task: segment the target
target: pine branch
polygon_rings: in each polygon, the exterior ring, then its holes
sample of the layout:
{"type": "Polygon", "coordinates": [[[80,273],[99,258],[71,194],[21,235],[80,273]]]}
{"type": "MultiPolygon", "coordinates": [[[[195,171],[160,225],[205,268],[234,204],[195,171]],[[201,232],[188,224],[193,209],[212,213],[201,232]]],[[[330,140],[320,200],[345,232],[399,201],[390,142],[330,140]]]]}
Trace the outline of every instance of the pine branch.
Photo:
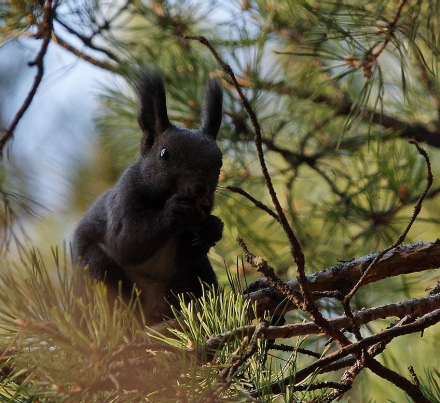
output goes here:
{"type": "Polygon", "coordinates": [[[433,177],[430,160],[425,150],[420,147],[416,142],[410,140],[410,143],[415,145],[420,154],[424,157],[427,165],[427,184],[423,192],[417,201],[416,205],[415,205],[413,214],[407,226],[403,232],[398,238],[394,244],[383,250],[377,254],[375,258],[368,267],[357,282],[346,296],[344,300],[344,304],[348,305],[353,296],[360,287],[362,283],[377,262],[389,251],[393,249],[402,244],[421,210],[423,202],[428,192],[432,185],[433,181],[433,177]]]}
{"type": "MultiPolygon", "coordinates": [[[[377,124],[387,129],[391,129],[398,133],[400,138],[408,138],[413,139],[418,142],[422,142],[434,147],[440,148],[440,128],[435,125],[418,123],[409,123],[392,116],[384,113],[366,109],[360,116],[362,120],[368,123],[372,123],[377,124]]],[[[301,99],[306,99],[318,104],[324,104],[335,110],[337,115],[349,116],[354,105],[353,102],[348,102],[344,100],[321,94],[318,95],[301,87],[280,83],[274,83],[266,81],[259,81],[259,87],[269,91],[274,91],[280,94],[297,97],[301,99]]]]}
{"type": "Polygon", "coordinates": [[[386,48],[390,41],[395,38],[394,33],[396,29],[397,24],[402,12],[402,10],[406,3],[406,0],[401,0],[397,8],[396,12],[392,21],[388,25],[386,31],[386,35],[384,40],[378,50],[374,52],[368,54],[367,56],[360,66],[363,68],[364,77],[372,77],[372,70],[377,61],[377,60],[386,48]]]}

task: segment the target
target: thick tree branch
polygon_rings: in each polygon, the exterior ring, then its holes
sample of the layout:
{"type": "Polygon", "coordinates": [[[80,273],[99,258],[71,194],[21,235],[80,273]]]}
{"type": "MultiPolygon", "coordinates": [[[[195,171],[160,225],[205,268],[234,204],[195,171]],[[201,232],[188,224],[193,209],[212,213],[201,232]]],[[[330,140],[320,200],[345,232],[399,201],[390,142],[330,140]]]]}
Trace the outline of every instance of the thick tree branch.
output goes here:
{"type": "MultiPolygon", "coordinates": [[[[364,280],[363,285],[379,281],[389,277],[419,272],[440,267],[440,240],[428,242],[418,242],[402,246],[386,253],[377,263],[364,280]]],[[[307,276],[310,291],[338,291],[346,295],[358,281],[364,272],[378,254],[375,253],[343,263],[307,276]]],[[[273,311],[285,300],[285,296],[274,289],[266,279],[258,279],[248,287],[248,297],[257,303],[258,312],[262,313],[266,310],[273,311]]],[[[294,279],[285,283],[295,292],[299,291],[298,280],[294,279]]],[[[291,310],[298,307],[288,302],[285,309],[291,310]]],[[[316,299],[321,297],[315,295],[316,299]]]]}

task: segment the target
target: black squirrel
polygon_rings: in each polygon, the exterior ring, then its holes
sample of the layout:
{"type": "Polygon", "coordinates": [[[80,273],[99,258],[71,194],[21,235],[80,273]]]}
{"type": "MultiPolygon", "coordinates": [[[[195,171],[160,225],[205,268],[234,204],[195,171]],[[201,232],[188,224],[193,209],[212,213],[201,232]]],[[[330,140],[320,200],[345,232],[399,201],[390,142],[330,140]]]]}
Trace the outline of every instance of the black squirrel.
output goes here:
{"type": "Polygon", "coordinates": [[[217,80],[209,80],[206,86],[202,116],[201,130],[192,130],[175,127],[168,119],[165,90],[162,76],[158,70],[149,68],[136,76],[134,82],[140,102],[138,121],[143,133],[140,155],[137,161],[127,168],[115,186],[102,195],[88,210],[77,226],[73,238],[72,246],[73,262],[81,267],[88,266],[90,275],[100,281],[105,281],[109,294],[116,296],[120,286],[124,297],[130,297],[134,283],[141,292],[141,299],[147,323],[152,324],[164,320],[171,312],[169,304],[176,304],[176,294],[191,293],[198,298],[202,292],[201,281],[217,287],[217,279],[207,256],[209,249],[222,238],[223,224],[219,218],[211,214],[222,161],[222,153],[215,142],[222,120],[222,88],[217,80]]]}

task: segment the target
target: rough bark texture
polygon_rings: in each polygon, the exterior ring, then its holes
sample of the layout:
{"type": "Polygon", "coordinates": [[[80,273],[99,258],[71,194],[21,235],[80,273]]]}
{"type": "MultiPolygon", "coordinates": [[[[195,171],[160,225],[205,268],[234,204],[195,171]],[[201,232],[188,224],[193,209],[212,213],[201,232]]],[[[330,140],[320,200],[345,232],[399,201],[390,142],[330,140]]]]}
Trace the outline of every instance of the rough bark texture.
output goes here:
{"type": "MultiPolygon", "coordinates": [[[[425,242],[420,241],[415,243],[398,247],[391,251],[387,252],[371,271],[365,280],[364,285],[382,280],[386,278],[423,271],[440,267],[440,239],[435,241],[425,242]]],[[[312,292],[337,291],[345,295],[349,292],[378,253],[374,253],[366,256],[343,263],[307,276],[308,286],[312,292]]],[[[248,287],[249,298],[258,303],[259,313],[266,310],[273,311],[286,297],[278,292],[264,279],[258,279],[248,287]]],[[[299,293],[298,281],[294,279],[286,283],[294,292],[299,293]]],[[[289,302],[286,309],[292,310],[298,307],[289,302]]],[[[315,295],[315,300],[323,297],[320,295],[315,295]]]]}

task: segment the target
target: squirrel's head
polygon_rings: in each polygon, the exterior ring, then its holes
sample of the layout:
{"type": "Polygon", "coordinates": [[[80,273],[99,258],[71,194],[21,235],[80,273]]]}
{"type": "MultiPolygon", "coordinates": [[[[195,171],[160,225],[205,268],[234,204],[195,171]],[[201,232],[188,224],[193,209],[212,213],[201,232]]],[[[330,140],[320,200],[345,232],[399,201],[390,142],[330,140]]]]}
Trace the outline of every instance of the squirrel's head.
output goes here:
{"type": "Polygon", "coordinates": [[[167,197],[177,194],[187,197],[194,198],[198,207],[207,212],[211,212],[214,196],[222,163],[222,154],[216,143],[216,138],[221,124],[222,114],[222,89],[220,83],[215,80],[209,80],[206,86],[200,130],[190,130],[176,127],[168,119],[165,90],[162,77],[159,71],[154,69],[148,69],[137,77],[135,82],[140,102],[140,109],[138,121],[143,133],[141,144],[141,155],[139,161],[141,165],[146,187],[154,186],[154,191],[161,196],[167,197]]]}

